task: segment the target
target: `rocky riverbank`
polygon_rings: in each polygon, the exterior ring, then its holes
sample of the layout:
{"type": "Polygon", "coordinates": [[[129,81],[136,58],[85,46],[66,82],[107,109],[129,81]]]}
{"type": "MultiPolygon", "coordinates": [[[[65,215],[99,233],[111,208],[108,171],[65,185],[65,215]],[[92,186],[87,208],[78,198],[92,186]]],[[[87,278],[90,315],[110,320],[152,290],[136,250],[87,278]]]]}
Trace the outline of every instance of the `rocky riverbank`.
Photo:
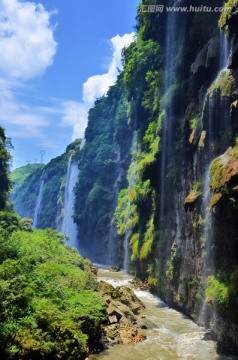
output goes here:
{"type": "Polygon", "coordinates": [[[104,328],[104,333],[102,341],[104,349],[117,344],[127,344],[140,342],[146,339],[146,336],[139,330],[147,328],[144,318],[139,320],[139,314],[145,307],[130,288],[126,286],[119,286],[115,288],[111,285],[104,281],[99,281],[99,290],[106,305],[107,317],[107,322],[104,328]]]}

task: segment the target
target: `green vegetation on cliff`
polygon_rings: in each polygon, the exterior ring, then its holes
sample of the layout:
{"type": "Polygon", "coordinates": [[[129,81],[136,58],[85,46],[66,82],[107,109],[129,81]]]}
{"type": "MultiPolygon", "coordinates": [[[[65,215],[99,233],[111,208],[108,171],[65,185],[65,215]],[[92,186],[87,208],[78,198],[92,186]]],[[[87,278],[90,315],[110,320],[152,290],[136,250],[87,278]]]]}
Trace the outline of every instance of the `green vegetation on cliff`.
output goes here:
{"type": "Polygon", "coordinates": [[[11,157],[7,149],[8,146],[11,146],[11,144],[7,138],[6,138],[4,130],[1,126],[0,129],[0,210],[4,209],[6,205],[7,199],[8,201],[8,196],[10,188],[10,181],[8,175],[8,173],[9,161],[11,157]]]}
{"type": "Polygon", "coordinates": [[[122,90],[122,78],[119,74],[118,83],[110,88],[107,96],[97,100],[94,107],[89,111],[88,122],[88,126],[85,133],[85,138],[86,142],[81,152],[80,159],[80,169],[79,180],[76,186],[75,215],[75,220],[80,228],[80,240],[82,245],[91,249],[91,255],[95,260],[95,254],[100,252],[101,260],[106,254],[105,247],[108,247],[108,235],[110,231],[110,225],[115,207],[115,203],[117,199],[117,194],[119,190],[125,182],[125,173],[129,159],[128,155],[131,143],[132,130],[132,126],[128,124],[128,112],[130,111],[127,100],[122,90]],[[100,241],[102,245],[94,247],[95,242],[100,241]]]}

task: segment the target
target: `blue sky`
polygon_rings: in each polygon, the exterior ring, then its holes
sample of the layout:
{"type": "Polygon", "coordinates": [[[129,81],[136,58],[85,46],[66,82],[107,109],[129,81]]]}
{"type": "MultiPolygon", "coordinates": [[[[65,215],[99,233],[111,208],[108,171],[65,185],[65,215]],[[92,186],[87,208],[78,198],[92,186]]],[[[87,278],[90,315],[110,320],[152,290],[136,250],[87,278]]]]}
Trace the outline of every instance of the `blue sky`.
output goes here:
{"type": "Polygon", "coordinates": [[[136,11],[139,0],[93,0],[89,3],[79,0],[43,0],[39,2],[16,0],[0,0],[0,124],[4,127],[14,146],[13,157],[13,167],[18,167],[24,165],[29,161],[33,162],[40,159],[40,149],[45,151],[44,162],[62,153],[67,145],[76,137],[82,137],[86,126],[88,109],[93,105],[94,99],[104,94],[110,85],[114,83],[117,75],[117,68],[121,66],[120,58],[121,48],[128,45],[133,40],[136,11]]]}

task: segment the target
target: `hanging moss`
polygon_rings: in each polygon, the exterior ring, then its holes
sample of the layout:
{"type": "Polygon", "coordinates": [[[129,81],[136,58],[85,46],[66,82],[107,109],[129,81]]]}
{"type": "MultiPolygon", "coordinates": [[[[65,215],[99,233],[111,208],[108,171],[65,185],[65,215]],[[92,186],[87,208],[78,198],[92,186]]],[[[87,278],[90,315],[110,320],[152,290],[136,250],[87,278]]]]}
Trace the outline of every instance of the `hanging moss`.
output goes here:
{"type": "Polygon", "coordinates": [[[221,281],[219,279],[212,275],[207,278],[206,298],[206,302],[209,303],[216,304],[219,306],[227,306],[229,298],[228,286],[221,281]]]}
{"type": "Polygon", "coordinates": [[[238,0],[229,0],[225,2],[224,7],[227,9],[223,11],[219,20],[219,25],[221,29],[225,28],[226,31],[229,36],[233,35],[236,26],[236,20],[238,16],[238,0]]]}
{"type": "Polygon", "coordinates": [[[236,184],[238,181],[238,140],[233,148],[231,147],[221,156],[213,161],[210,172],[211,176],[211,188],[214,193],[211,198],[210,207],[215,207],[222,197],[227,194],[233,194],[236,190],[236,184]],[[232,185],[229,184],[232,183],[232,185]]]}
{"type": "Polygon", "coordinates": [[[218,78],[212,85],[209,89],[209,95],[211,98],[216,91],[220,91],[221,95],[222,96],[229,97],[232,95],[234,87],[235,81],[235,79],[231,71],[229,71],[225,70],[221,72],[218,78]]]}
{"type": "Polygon", "coordinates": [[[132,261],[136,261],[139,257],[139,235],[138,233],[134,233],[131,238],[130,240],[130,244],[132,251],[131,259],[132,261]]]}

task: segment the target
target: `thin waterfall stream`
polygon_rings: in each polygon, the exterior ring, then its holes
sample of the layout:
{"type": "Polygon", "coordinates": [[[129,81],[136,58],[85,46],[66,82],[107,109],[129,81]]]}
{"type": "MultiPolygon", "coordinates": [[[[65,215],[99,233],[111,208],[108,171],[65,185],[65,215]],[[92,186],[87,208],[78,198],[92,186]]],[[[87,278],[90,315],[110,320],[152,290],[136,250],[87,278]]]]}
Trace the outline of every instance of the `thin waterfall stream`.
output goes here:
{"type": "MultiPolygon", "coordinates": [[[[203,208],[205,217],[204,220],[204,247],[205,255],[204,253],[203,272],[203,276],[207,276],[208,272],[212,270],[213,266],[213,261],[211,248],[212,246],[212,233],[211,222],[212,216],[210,208],[210,200],[211,196],[210,187],[210,165],[207,170],[205,174],[203,189],[203,208]]],[[[198,316],[198,324],[202,325],[206,325],[207,317],[207,312],[206,289],[206,285],[205,287],[205,291],[199,315],[198,316]]]]}
{"type": "Polygon", "coordinates": [[[78,247],[77,240],[77,227],[73,220],[74,195],[74,188],[76,184],[79,172],[77,165],[72,162],[72,155],[71,155],[68,160],[66,180],[64,196],[64,207],[65,211],[63,220],[60,232],[69,236],[70,239],[68,243],[69,245],[77,248],[78,247]]]}
{"type": "Polygon", "coordinates": [[[38,195],[35,208],[34,212],[33,223],[33,228],[37,228],[38,217],[41,205],[42,196],[44,184],[43,174],[41,177],[40,184],[40,186],[38,195]]]}
{"type": "MultiPolygon", "coordinates": [[[[166,190],[166,171],[168,159],[167,160],[168,154],[168,148],[172,139],[172,129],[173,131],[171,115],[172,117],[172,110],[170,105],[166,110],[163,122],[162,131],[162,144],[161,155],[160,182],[161,182],[160,189],[161,200],[160,201],[160,215],[161,227],[163,227],[164,216],[165,214],[166,190]]],[[[164,91],[166,97],[174,81],[174,63],[175,41],[175,37],[177,21],[177,12],[172,12],[168,14],[167,25],[166,37],[165,52],[165,87],[164,91]]],[[[173,6],[176,6],[178,0],[173,2],[173,6]]]]}
{"type": "MultiPolygon", "coordinates": [[[[186,360],[190,359],[197,360],[237,360],[237,357],[231,356],[221,356],[216,353],[215,342],[210,340],[206,340],[206,333],[205,329],[197,325],[191,320],[184,315],[170,308],[159,298],[146,291],[134,290],[136,294],[145,305],[146,309],[138,316],[144,316],[155,325],[153,329],[141,330],[148,337],[144,342],[126,345],[117,345],[109,349],[98,355],[93,355],[88,358],[91,360],[105,359],[116,360],[186,360]]],[[[132,277],[124,272],[113,273],[105,269],[100,269],[98,273],[98,280],[102,280],[106,281],[115,287],[124,285],[132,287],[131,283],[132,277]]]]}
{"type": "MultiPolygon", "coordinates": [[[[129,244],[131,236],[131,231],[129,226],[130,220],[130,212],[131,208],[130,199],[129,200],[129,205],[128,213],[129,215],[126,223],[126,227],[124,239],[124,254],[123,269],[127,272],[129,271],[130,255],[130,248],[129,244]]],[[[133,189],[135,183],[136,169],[136,162],[132,162],[132,169],[130,183],[129,185],[130,191],[133,189]]],[[[135,150],[136,152],[137,144],[137,131],[134,131],[133,133],[131,151],[131,155],[135,150]]]]}

